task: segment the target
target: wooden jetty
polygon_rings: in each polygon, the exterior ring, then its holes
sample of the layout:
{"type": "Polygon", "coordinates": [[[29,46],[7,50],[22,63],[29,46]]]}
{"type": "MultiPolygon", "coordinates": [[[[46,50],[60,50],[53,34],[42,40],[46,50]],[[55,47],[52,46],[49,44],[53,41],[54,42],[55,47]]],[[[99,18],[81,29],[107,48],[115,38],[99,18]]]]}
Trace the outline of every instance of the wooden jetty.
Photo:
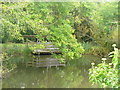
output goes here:
{"type": "Polygon", "coordinates": [[[58,47],[55,46],[55,44],[54,46],[52,42],[41,43],[39,39],[37,39],[35,35],[23,35],[24,38],[26,38],[27,44],[30,44],[27,39],[27,38],[31,38],[29,37],[34,38],[37,40],[36,44],[40,44],[45,46],[45,48],[41,49],[37,49],[32,51],[32,54],[35,55],[36,55],[33,61],[31,61],[27,63],[26,62],[26,66],[41,67],[52,67],[65,66],[65,62],[63,63],[61,63],[59,59],[54,59],[56,58],[51,57],[51,54],[62,54],[58,47]],[[49,58],[47,58],[48,55],[49,58]]]}
{"type": "MultiPolygon", "coordinates": [[[[32,54],[37,55],[50,55],[54,53],[55,54],[61,54],[60,50],[58,49],[60,48],[56,48],[51,42],[48,42],[44,44],[45,48],[44,49],[40,49],[34,50],[33,49],[32,54]]],[[[39,43],[37,44],[41,44],[43,43],[39,43]]]]}

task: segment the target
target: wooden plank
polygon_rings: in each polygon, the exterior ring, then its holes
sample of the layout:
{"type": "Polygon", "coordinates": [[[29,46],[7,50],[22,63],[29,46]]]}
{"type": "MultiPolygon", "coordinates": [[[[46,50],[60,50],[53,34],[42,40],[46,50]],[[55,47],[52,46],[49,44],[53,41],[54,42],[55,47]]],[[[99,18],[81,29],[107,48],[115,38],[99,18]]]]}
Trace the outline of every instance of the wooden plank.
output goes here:
{"type": "Polygon", "coordinates": [[[33,49],[32,54],[37,55],[51,55],[53,53],[57,54],[61,54],[60,50],[58,50],[60,49],[56,47],[51,43],[53,42],[49,42],[43,43],[39,42],[39,44],[42,44],[47,48],[34,50],[33,49]]]}
{"type": "Polygon", "coordinates": [[[49,55],[53,53],[57,54],[61,54],[62,53],[58,50],[50,50],[38,49],[40,50],[35,50],[31,53],[38,55],[40,54],[41,55],[47,55],[48,54],[49,55]]]}
{"type": "Polygon", "coordinates": [[[59,51],[59,48],[43,48],[45,49],[41,49],[33,50],[37,52],[41,52],[52,51],[59,51]]]}

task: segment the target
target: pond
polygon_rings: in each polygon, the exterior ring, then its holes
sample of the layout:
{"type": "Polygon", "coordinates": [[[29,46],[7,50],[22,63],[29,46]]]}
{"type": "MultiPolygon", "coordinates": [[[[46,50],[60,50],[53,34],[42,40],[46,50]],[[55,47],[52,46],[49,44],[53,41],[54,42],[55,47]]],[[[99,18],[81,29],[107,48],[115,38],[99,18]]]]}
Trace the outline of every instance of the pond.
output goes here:
{"type": "MultiPolygon", "coordinates": [[[[29,66],[25,63],[34,59],[34,57],[25,56],[19,57],[13,57],[10,59],[15,60],[17,60],[18,61],[17,63],[18,67],[10,73],[8,77],[2,80],[2,88],[95,88],[98,86],[92,86],[88,79],[88,70],[91,66],[92,61],[93,62],[97,63],[96,64],[101,62],[101,57],[98,57],[90,55],[83,55],[82,57],[76,60],[71,60],[67,62],[65,66],[57,67],[52,67],[46,68],[48,67],[41,67],[29,66]],[[23,63],[19,63],[19,61],[23,61],[21,62],[23,63]]],[[[46,59],[51,58],[51,55],[41,55],[43,56],[39,56],[39,58],[46,59]]]]}

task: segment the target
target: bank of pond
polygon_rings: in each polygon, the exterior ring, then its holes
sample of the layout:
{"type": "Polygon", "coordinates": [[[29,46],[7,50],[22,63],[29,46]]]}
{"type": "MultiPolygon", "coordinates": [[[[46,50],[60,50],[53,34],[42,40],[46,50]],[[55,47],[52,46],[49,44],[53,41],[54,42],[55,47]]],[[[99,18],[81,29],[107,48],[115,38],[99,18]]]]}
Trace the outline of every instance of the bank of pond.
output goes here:
{"type": "MultiPolygon", "coordinates": [[[[42,45],[34,43],[28,43],[30,44],[26,43],[22,44],[24,43],[2,43],[4,44],[0,44],[1,51],[6,53],[10,56],[11,55],[17,56],[18,55],[30,55],[32,51],[34,53],[33,51],[36,50],[42,49],[46,48],[42,45]]],[[[103,47],[104,46],[95,45],[91,43],[81,43],[85,51],[84,51],[83,55],[91,55],[100,56],[104,56],[108,54],[111,50],[112,50],[114,49],[103,47]]],[[[56,51],[59,53],[62,53],[60,52],[56,51]]],[[[57,51],[57,48],[56,49],[57,51]]]]}

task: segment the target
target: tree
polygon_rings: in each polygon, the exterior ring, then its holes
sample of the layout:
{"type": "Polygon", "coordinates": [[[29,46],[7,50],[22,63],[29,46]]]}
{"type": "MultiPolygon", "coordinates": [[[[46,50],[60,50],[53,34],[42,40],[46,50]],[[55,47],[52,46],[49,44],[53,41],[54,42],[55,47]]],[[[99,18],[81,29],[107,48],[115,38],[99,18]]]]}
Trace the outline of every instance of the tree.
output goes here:
{"type": "Polygon", "coordinates": [[[84,51],[80,43],[78,43],[76,37],[75,39],[74,30],[71,25],[74,23],[69,21],[73,19],[71,14],[70,11],[74,8],[76,4],[80,4],[78,3],[68,3],[70,2],[62,3],[54,3],[50,2],[48,3],[44,3],[38,2],[40,3],[35,2],[31,3],[24,3],[20,2],[22,3],[4,3],[2,9],[3,7],[3,25],[2,25],[4,30],[3,31],[3,37],[2,35],[3,40],[6,40],[5,36],[10,37],[8,41],[12,41],[14,38],[19,40],[21,39],[22,41],[22,34],[27,32],[28,30],[32,31],[40,41],[50,41],[54,44],[59,47],[62,52],[63,52],[64,56],[72,59],[75,57],[79,57],[82,52],[84,51]],[[8,8],[5,7],[9,6],[8,7],[8,8]],[[17,5],[18,7],[15,6],[17,5]],[[4,17],[5,16],[7,17],[4,17]]]}

